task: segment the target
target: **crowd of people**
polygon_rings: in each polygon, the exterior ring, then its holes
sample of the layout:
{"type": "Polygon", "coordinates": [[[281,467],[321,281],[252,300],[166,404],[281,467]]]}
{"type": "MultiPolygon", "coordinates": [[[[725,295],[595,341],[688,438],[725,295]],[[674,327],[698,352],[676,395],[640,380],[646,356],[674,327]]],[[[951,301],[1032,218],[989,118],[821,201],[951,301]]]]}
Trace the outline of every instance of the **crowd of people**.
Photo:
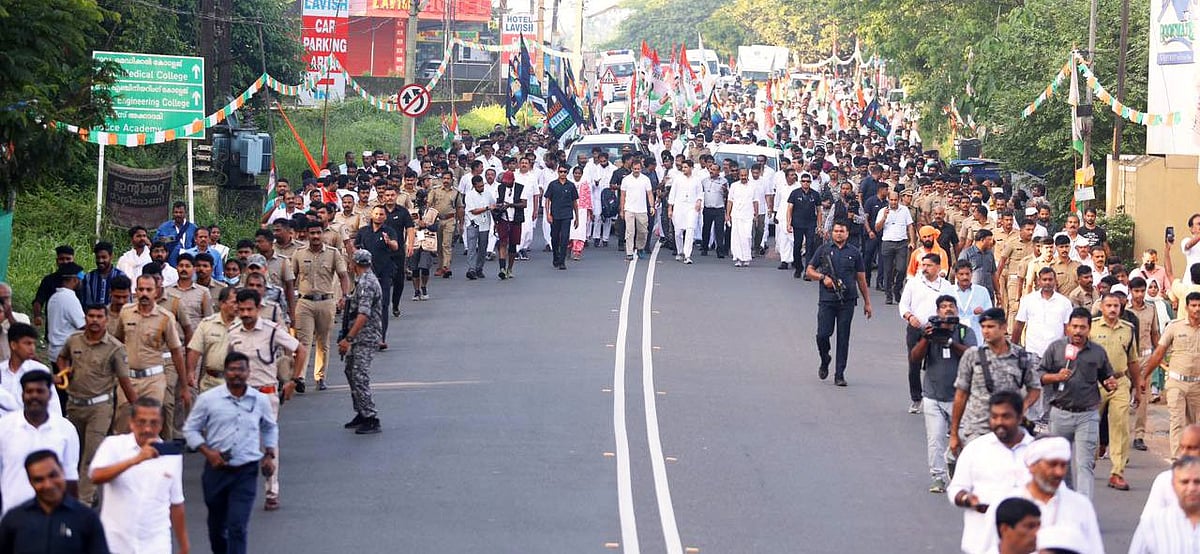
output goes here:
{"type": "Polygon", "coordinates": [[[181,483],[181,452],[190,448],[205,457],[203,488],[213,552],[246,552],[248,520],[262,473],[265,510],[280,509],[280,405],[311,387],[324,391],[332,347],[345,357],[354,415],[345,427],[363,435],[382,430],[369,388],[374,353],[388,348],[389,321],[399,317],[407,282],[414,302],[426,302],[437,279],[452,279],[459,250],[467,281],[487,280],[493,260],[497,280],[512,281],[540,241],[557,271],[616,246],[627,261],[647,256],[658,243],[682,264],[693,264],[695,251],[742,268],[767,257],[819,289],[817,316],[818,377],[846,387],[851,323],[858,306],[871,318],[873,294],[897,310],[905,334],[910,413],[924,415],[931,493],[945,494],[964,511],[963,552],[1103,552],[1092,502],[1096,459],[1110,458],[1109,488],[1130,490],[1123,471],[1132,450],[1146,450],[1147,405],[1166,399],[1173,467],[1155,482],[1132,552],[1195,552],[1200,505],[1200,361],[1194,355],[1200,322],[1200,215],[1193,216],[1181,247],[1188,273],[1176,279],[1171,258],[1174,242],[1117,264],[1094,208],[1057,219],[1043,187],[1023,188],[981,175],[951,175],[937,150],[924,150],[911,124],[900,120],[889,137],[861,127],[854,112],[846,129],[832,124],[808,95],[777,106],[774,126],[760,125],[761,108],[752,100],[727,99],[723,122],[635,121],[644,148],[594,149],[572,160],[544,129],[496,128],[478,139],[466,131],[448,147],[419,146],[413,158],[370,149],[300,176],[298,187],[280,177],[254,235],[223,243],[220,226],[191,223],[181,202],[157,229],[131,228],[127,252],[104,240],[90,246],[95,268],[85,271],[68,244],[55,250],[57,269],[42,280],[29,318],[12,310],[12,290],[2,285],[0,417],[0,552],[34,544],[61,551],[102,552],[189,550],[181,483]],[[779,154],[744,165],[712,155],[721,144],[775,145],[779,154]],[[70,534],[36,534],[48,521],[60,522],[70,534]]]}

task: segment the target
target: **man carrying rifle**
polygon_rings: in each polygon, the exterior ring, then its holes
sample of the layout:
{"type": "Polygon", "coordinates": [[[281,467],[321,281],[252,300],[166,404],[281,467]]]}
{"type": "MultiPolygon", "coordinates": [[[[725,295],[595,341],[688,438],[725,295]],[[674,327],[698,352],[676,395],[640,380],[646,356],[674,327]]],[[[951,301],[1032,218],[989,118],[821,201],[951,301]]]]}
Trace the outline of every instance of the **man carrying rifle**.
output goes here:
{"type": "Polygon", "coordinates": [[[357,250],[353,257],[353,271],[356,277],[354,291],[346,304],[342,330],[338,338],[338,351],[345,359],[346,375],[356,416],[343,426],[348,429],[355,429],[355,434],[375,434],[382,431],[370,389],[370,371],[374,355],[381,341],[383,312],[382,289],[372,269],[372,254],[366,250],[357,250]]]}
{"type": "Polygon", "coordinates": [[[873,313],[866,282],[864,259],[860,249],[848,243],[849,223],[843,219],[833,222],[830,240],[818,247],[810,259],[806,269],[807,276],[820,284],[816,342],[821,361],[818,373],[820,380],[828,377],[830,361],[830,339],[836,327],[837,335],[837,355],[834,379],[835,385],[843,387],[847,385],[844,375],[847,363],[851,322],[859,295],[863,299],[865,316],[869,319],[873,313]]]}

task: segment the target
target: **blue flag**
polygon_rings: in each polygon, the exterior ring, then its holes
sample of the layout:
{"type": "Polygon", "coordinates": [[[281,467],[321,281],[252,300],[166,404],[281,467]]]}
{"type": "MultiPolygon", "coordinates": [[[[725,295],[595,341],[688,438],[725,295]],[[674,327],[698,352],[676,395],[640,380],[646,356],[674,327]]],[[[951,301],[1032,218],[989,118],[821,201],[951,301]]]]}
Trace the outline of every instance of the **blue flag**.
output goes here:
{"type": "Polygon", "coordinates": [[[886,117],[879,112],[879,106],[877,98],[874,98],[864,110],[862,114],[862,121],[868,128],[875,131],[879,134],[885,136],[889,134],[891,127],[886,117]]]}
{"type": "Polygon", "coordinates": [[[520,55],[510,61],[509,74],[509,95],[506,112],[510,125],[514,120],[515,116],[528,98],[531,84],[531,76],[532,70],[530,57],[522,34],[520,38],[520,55]]]}

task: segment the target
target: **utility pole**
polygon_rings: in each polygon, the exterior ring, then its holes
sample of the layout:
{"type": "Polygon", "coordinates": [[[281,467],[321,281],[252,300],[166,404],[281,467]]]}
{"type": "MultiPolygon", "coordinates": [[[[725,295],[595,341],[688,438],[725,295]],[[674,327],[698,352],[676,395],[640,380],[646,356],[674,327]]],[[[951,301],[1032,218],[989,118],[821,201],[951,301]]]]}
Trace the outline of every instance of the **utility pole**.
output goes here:
{"type": "MultiPolygon", "coordinates": [[[[1118,69],[1117,100],[1123,102],[1125,93],[1127,53],[1128,46],[1129,0],[1122,0],[1121,13],[1121,21],[1118,52],[1118,69]]],[[[1114,161],[1119,161],[1120,157],[1121,137],[1124,119],[1118,116],[1114,120],[1113,148],[1112,153],[1114,161]]]]}
{"type": "MultiPolygon", "coordinates": [[[[1086,99],[1082,105],[1076,107],[1076,112],[1081,120],[1080,124],[1084,143],[1084,150],[1081,170],[1091,167],[1093,124],[1093,115],[1094,109],[1092,88],[1085,85],[1086,93],[1086,99]]],[[[1089,23],[1089,33],[1087,55],[1088,67],[1094,67],[1097,27],[1098,0],[1091,0],[1089,23]]],[[[1079,203],[1079,209],[1084,210],[1089,206],[1090,200],[1079,203]]],[[[1075,65],[1075,59],[1070,62],[1075,65]]],[[[1075,67],[1071,69],[1078,71],[1075,67]]]]}
{"type": "MultiPolygon", "coordinates": [[[[413,84],[415,80],[416,53],[418,26],[418,14],[428,0],[410,0],[410,6],[405,35],[404,78],[405,85],[413,84]]],[[[400,145],[400,152],[406,152],[410,161],[415,153],[415,136],[416,118],[410,118],[402,115],[406,121],[401,122],[400,145]]]]}
{"type": "Polygon", "coordinates": [[[546,82],[544,78],[545,66],[545,52],[543,46],[545,43],[545,28],[544,15],[545,11],[544,0],[537,0],[537,6],[534,15],[536,23],[536,28],[538,52],[532,55],[540,59],[536,60],[535,64],[538,80],[542,88],[543,86],[542,94],[546,95],[546,82]]]}

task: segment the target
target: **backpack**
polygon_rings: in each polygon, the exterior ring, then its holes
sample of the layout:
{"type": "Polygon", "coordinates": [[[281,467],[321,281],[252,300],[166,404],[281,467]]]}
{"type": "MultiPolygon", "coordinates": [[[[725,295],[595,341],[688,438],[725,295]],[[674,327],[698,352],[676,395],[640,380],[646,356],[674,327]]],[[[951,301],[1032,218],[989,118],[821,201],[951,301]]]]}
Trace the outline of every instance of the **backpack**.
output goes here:
{"type": "Polygon", "coordinates": [[[601,193],[600,197],[601,211],[601,217],[606,219],[616,217],[619,212],[619,201],[616,192],[610,188],[605,188],[601,193]]]}
{"type": "MultiPolygon", "coordinates": [[[[989,394],[994,394],[995,383],[990,370],[990,366],[984,346],[978,346],[977,364],[983,375],[985,383],[985,387],[989,394]]],[[[1020,374],[1018,378],[1018,391],[1025,389],[1025,375],[1028,368],[1028,361],[1026,352],[1022,347],[1020,351],[1017,355],[1018,365],[1020,374]]]]}

